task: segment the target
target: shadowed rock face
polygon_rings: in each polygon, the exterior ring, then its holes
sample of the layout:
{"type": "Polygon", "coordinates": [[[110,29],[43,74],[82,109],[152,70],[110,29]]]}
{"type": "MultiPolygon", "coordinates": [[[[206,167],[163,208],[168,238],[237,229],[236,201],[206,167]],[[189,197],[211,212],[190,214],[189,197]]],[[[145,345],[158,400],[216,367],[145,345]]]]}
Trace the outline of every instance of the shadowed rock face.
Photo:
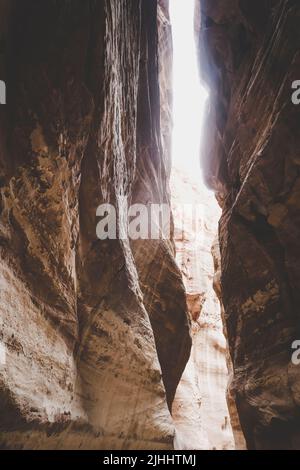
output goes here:
{"type": "Polygon", "coordinates": [[[300,77],[300,7],[298,2],[289,0],[241,1],[219,1],[201,0],[201,26],[199,31],[200,57],[204,78],[211,90],[211,105],[207,118],[206,143],[203,161],[208,184],[215,189],[223,207],[220,230],[222,300],[224,304],[226,325],[234,374],[231,391],[235,398],[243,431],[249,448],[263,449],[272,448],[300,448],[300,394],[299,369],[291,363],[291,343],[299,337],[300,254],[299,245],[300,234],[299,175],[299,108],[291,103],[292,82],[300,77]]]}
{"type": "MultiPolygon", "coordinates": [[[[0,247],[1,257],[0,280],[0,339],[1,343],[0,386],[0,448],[172,448],[173,427],[167,404],[171,406],[177,385],[189,355],[190,341],[183,283],[174,259],[173,244],[162,241],[101,241],[96,238],[96,209],[103,201],[116,204],[120,229],[123,211],[119,198],[127,197],[129,203],[169,202],[168,177],[170,166],[166,123],[163,144],[161,140],[161,98],[166,116],[169,103],[164,89],[167,79],[159,89],[159,71],[166,76],[158,51],[158,33],[167,3],[163,3],[158,27],[156,1],[140,0],[60,0],[26,0],[26,2],[0,2],[2,52],[0,66],[8,85],[7,106],[1,108],[0,171],[1,196],[0,205],[0,247]]],[[[160,37],[170,45],[169,29],[164,29],[160,37]]]]}

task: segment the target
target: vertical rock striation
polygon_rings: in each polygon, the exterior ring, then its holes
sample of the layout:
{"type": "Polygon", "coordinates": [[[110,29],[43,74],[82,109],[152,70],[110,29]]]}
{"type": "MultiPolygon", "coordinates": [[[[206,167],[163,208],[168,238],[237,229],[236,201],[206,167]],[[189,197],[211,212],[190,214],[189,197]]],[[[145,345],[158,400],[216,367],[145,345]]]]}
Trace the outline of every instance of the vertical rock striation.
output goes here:
{"type": "Polygon", "coordinates": [[[172,242],[165,241],[98,240],[96,236],[96,208],[102,203],[112,203],[116,206],[118,234],[123,233],[125,212],[124,202],[169,202],[168,177],[169,159],[166,142],[161,140],[157,8],[156,1],[140,0],[60,0],[28,0],[24,2],[11,1],[4,20],[0,22],[1,43],[6,47],[1,62],[8,84],[7,106],[1,108],[0,171],[1,198],[0,203],[0,340],[1,344],[0,383],[0,448],[105,448],[109,449],[172,448],[173,426],[169,411],[177,385],[189,355],[190,341],[184,290],[179,270],[175,264],[172,242]]]}
{"type": "Polygon", "coordinates": [[[300,77],[300,8],[298,2],[291,0],[237,0],[220,1],[200,0],[201,16],[199,35],[201,70],[211,92],[210,107],[208,111],[203,166],[205,170],[207,183],[214,188],[223,207],[220,225],[221,279],[225,321],[234,373],[230,391],[235,400],[248,449],[300,449],[300,393],[299,370],[291,361],[291,343],[299,337],[300,252],[299,247],[300,226],[299,185],[299,108],[291,102],[292,82],[300,77]]]}

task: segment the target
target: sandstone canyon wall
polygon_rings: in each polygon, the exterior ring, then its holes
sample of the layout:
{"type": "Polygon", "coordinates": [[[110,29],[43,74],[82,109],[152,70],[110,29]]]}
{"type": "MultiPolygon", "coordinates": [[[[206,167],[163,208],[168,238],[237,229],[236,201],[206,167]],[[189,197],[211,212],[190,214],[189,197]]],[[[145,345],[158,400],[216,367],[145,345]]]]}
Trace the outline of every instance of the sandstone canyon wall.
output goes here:
{"type": "Polygon", "coordinates": [[[290,0],[197,0],[199,16],[197,26],[202,76],[210,88],[211,98],[206,124],[206,136],[202,160],[207,182],[216,192],[223,209],[219,230],[221,257],[221,283],[224,314],[233,368],[233,378],[229,392],[235,399],[240,420],[249,449],[300,449],[300,382],[299,367],[291,364],[292,341],[300,338],[299,298],[300,292],[300,198],[299,157],[300,135],[299,130],[300,108],[291,103],[292,81],[300,79],[300,6],[298,1],[290,0]]]}
{"type": "Polygon", "coordinates": [[[44,0],[0,1],[0,68],[8,86],[7,105],[0,110],[0,250],[1,256],[0,289],[0,448],[92,448],[105,449],[172,448],[174,429],[169,410],[179,381],[188,359],[191,345],[184,288],[180,272],[175,262],[173,242],[155,240],[130,243],[126,240],[102,241],[96,238],[96,209],[102,202],[112,202],[117,206],[118,230],[122,229],[124,210],[122,203],[125,196],[130,203],[169,202],[168,176],[170,169],[167,121],[162,120],[168,111],[167,73],[158,57],[158,36],[164,40],[160,45],[161,54],[168,53],[171,43],[166,12],[167,2],[161,2],[157,27],[157,1],[139,0],[44,0]],[[159,90],[159,74],[167,78],[159,90]],[[160,105],[163,98],[164,114],[160,105]]]}
{"type": "Polygon", "coordinates": [[[173,416],[176,427],[176,438],[175,442],[178,449],[223,450],[235,449],[235,446],[226,399],[226,391],[229,377],[226,359],[227,346],[224,336],[219,301],[213,289],[214,273],[214,265],[211,249],[217,230],[220,210],[214,196],[213,192],[207,190],[201,181],[195,179],[189,174],[177,169],[173,168],[171,177],[172,201],[175,228],[174,235],[177,262],[182,272],[187,294],[189,313],[191,318],[192,344],[191,355],[179,384],[173,405],[173,416]]]}

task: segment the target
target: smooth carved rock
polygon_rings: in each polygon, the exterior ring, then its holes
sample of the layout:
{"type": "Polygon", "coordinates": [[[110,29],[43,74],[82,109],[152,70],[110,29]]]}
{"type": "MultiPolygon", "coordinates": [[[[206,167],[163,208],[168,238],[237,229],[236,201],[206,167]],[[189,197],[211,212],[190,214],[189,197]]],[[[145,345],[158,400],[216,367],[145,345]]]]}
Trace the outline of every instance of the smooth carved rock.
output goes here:
{"type": "Polygon", "coordinates": [[[291,102],[292,84],[300,76],[300,8],[298,2],[288,0],[260,1],[218,1],[202,0],[199,34],[199,52],[203,77],[211,90],[211,105],[207,117],[205,146],[202,153],[207,183],[216,191],[224,210],[220,223],[221,281],[224,315],[234,373],[230,391],[235,400],[248,449],[300,449],[299,390],[299,371],[291,362],[291,344],[299,335],[300,257],[299,244],[300,231],[299,178],[299,108],[291,102]]]}
{"type": "MultiPolygon", "coordinates": [[[[0,291],[0,338],[2,362],[0,366],[0,448],[39,448],[150,449],[172,448],[174,428],[169,411],[177,385],[189,356],[190,340],[185,295],[180,273],[175,263],[172,243],[158,242],[101,241],[96,238],[96,207],[104,201],[116,203],[119,217],[121,213],[118,196],[125,195],[133,202],[167,202],[169,157],[166,140],[161,143],[159,70],[163,67],[158,60],[157,2],[145,0],[28,1],[15,2],[4,23],[0,14],[1,37],[5,37],[5,61],[1,61],[5,75],[9,77],[8,105],[1,108],[0,169],[1,198],[0,231],[1,248],[0,291]]],[[[163,37],[171,43],[166,29],[163,37]]]]}

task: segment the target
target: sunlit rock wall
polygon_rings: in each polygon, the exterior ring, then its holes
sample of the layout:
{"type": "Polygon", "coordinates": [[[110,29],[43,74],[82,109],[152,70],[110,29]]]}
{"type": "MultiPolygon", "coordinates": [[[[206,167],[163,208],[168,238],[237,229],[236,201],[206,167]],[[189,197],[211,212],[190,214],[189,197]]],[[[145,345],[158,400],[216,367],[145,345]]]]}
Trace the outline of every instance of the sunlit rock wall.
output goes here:
{"type": "Polygon", "coordinates": [[[222,323],[223,323],[223,331],[226,341],[226,360],[229,377],[226,393],[227,402],[229,413],[230,421],[234,437],[235,446],[235,450],[246,450],[246,445],[244,436],[241,427],[234,394],[232,392],[233,368],[228,345],[228,338],[225,319],[224,316],[224,309],[222,301],[221,282],[221,259],[218,236],[216,236],[212,246],[212,250],[211,250],[214,262],[214,273],[213,286],[220,303],[222,323]]]}
{"type": "Polygon", "coordinates": [[[187,300],[191,319],[192,345],[191,356],[178,387],[173,406],[173,416],[176,426],[176,449],[234,449],[234,442],[226,399],[226,389],[229,376],[226,361],[226,342],[224,338],[219,301],[213,288],[214,274],[214,263],[211,251],[212,244],[216,235],[220,210],[212,192],[208,192],[201,181],[195,181],[189,176],[178,170],[174,169],[172,173],[172,202],[174,215],[176,254],[177,263],[182,272],[187,293],[187,300]]]}

